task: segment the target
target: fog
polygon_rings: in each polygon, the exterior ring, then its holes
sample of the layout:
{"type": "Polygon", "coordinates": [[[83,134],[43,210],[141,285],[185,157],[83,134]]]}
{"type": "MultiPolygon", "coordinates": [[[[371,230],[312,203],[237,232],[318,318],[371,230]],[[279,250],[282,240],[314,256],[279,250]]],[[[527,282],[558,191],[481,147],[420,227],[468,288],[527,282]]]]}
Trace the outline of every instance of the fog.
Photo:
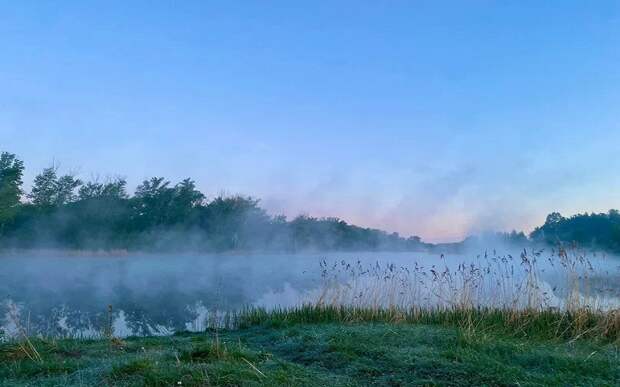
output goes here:
{"type": "MultiPolygon", "coordinates": [[[[29,333],[56,336],[99,336],[111,322],[115,336],[167,334],[180,330],[204,330],[210,319],[217,319],[227,312],[239,311],[249,307],[290,307],[319,300],[333,304],[353,304],[371,306],[395,305],[402,307],[448,307],[457,299],[462,303],[464,293],[473,305],[503,307],[525,306],[532,300],[515,297],[529,274],[518,249],[501,250],[480,250],[457,254],[366,252],[362,253],[250,254],[209,255],[205,254],[110,254],[101,256],[60,253],[22,253],[0,257],[0,325],[8,338],[22,328],[29,333]]],[[[574,266],[573,278],[581,282],[579,298],[595,308],[606,309],[620,306],[620,259],[608,255],[588,253],[587,258],[574,266]]],[[[559,263],[554,251],[548,249],[542,252],[527,252],[528,259],[536,261],[536,285],[540,291],[542,307],[562,308],[573,292],[566,268],[559,263]]]]}

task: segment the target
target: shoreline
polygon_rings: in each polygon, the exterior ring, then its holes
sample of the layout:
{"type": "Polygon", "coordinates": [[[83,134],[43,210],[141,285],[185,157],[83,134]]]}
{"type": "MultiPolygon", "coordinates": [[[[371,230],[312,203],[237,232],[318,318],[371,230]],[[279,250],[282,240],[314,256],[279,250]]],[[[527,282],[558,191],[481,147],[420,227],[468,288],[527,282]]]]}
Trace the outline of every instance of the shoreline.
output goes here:
{"type": "MultiPolygon", "coordinates": [[[[346,316],[315,309],[250,315],[243,326],[234,330],[209,329],[201,333],[180,332],[172,336],[117,338],[113,336],[96,340],[65,339],[59,340],[33,339],[19,343],[0,344],[0,379],[9,385],[66,386],[91,385],[143,386],[198,385],[317,386],[410,385],[583,385],[612,386],[620,376],[618,339],[610,341],[586,334],[570,338],[521,333],[517,330],[509,331],[498,325],[481,326],[462,324],[467,320],[421,321],[396,320],[389,312],[366,311],[346,316]]],[[[534,319],[533,333],[540,321],[534,319]]]]}

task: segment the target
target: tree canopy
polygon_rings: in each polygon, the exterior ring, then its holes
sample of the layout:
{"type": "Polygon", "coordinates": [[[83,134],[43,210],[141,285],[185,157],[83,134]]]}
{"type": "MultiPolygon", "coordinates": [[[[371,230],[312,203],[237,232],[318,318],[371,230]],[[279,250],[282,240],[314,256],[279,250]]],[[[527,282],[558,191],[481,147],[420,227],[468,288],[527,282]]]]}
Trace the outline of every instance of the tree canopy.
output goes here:
{"type": "Polygon", "coordinates": [[[12,221],[19,208],[22,191],[21,187],[24,168],[23,162],[17,159],[15,155],[3,151],[0,155],[0,232],[2,232],[7,224],[12,221]]]}
{"type": "Polygon", "coordinates": [[[568,218],[564,217],[558,212],[554,212],[548,215],[544,224],[533,231],[530,236],[532,240],[547,243],[553,243],[564,242],[575,243],[581,246],[597,248],[613,251],[620,251],[620,214],[618,210],[613,209],[605,213],[587,213],[574,215],[568,218]]]}

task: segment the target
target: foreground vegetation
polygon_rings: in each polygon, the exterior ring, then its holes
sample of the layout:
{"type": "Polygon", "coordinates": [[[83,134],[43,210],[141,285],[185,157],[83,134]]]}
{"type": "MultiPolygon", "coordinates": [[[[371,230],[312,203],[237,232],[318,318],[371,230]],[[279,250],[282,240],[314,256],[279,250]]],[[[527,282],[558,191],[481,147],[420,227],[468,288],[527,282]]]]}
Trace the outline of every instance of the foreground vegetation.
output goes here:
{"type": "Polygon", "coordinates": [[[619,326],[607,325],[607,331],[600,331],[601,316],[588,316],[590,325],[580,325],[579,316],[557,313],[480,311],[476,312],[456,311],[405,313],[393,310],[366,310],[325,307],[306,307],[295,310],[270,312],[256,310],[239,316],[239,330],[213,330],[203,333],[181,333],[173,336],[119,339],[111,337],[100,340],[23,340],[0,345],[0,386],[29,385],[35,386],[82,385],[151,386],[192,385],[262,385],[266,386],[447,385],[571,385],[612,386],[620,379],[619,326]]]}
{"type": "Polygon", "coordinates": [[[15,327],[9,342],[0,346],[0,385],[56,386],[61,385],[165,386],[176,385],[352,386],[379,385],[501,385],[522,386],[547,385],[612,386],[620,379],[620,310],[614,302],[617,293],[596,280],[598,272],[590,260],[579,251],[561,249],[545,256],[542,251],[524,251],[518,256],[484,253],[475,263],[452,265],[447,261],[426,268],[414,263],[411,267],[340,261],[320,263],[322,284],[308,295],[307,303],[299,308],[270,310],[252,309],[236,313],[214,313],[205,318],[206,333],[179,333],[173,336],[120,339],[114,336],[113,307],[109,306],[109,317],[99,340],[35,339],[28,336],[28,320],[12,319],[15,327]],[[553,287],[542,279],[542,263],[556,269],[557,282],[553,287]]]}

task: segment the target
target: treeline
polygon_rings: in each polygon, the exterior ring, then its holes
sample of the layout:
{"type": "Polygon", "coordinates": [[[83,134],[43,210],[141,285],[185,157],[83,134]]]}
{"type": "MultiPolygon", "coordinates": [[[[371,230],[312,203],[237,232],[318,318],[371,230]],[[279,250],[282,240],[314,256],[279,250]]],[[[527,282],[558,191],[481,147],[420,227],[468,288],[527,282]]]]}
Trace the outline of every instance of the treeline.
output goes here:
{"type": "Polygon", "coordinates": [[[563,217],[560,213],[554,212],[548,215],[543,226],[538,227],[530,234],[530,238],[534,241],[550,244],[556,244],[559,242],[570,243],[574,243],[579,246],[618,252],[620,252],[620,211],[612,209],[607,213],[590,213],[579,214],[569,217],[563,217]]]}
{"type": "Polygon", "coordinates": [[[581,246],[620,252],[620,212],[616,210],[598,214],[579,214],[567,218],[556,212],[549,214],[544,225],[538,227],[528,236],[521,232],[484,234],[478,237],[470,237],[459,243],[433,245],[422,242],[419,237],[404,238],[394,233],[351,225],[337,218],[315,218],[301,215],[289,221],[283,216],[272,216],[261,208],[257,199],[241,196],[219,196],[209,200],[197,189],[193,180],[189,179],[173,184],[161,177],[156,177],[143,181],[130,196],[126,181],[122,178],[84,182],[70,174],[60,174],[56,167],[46,168],[35,177],[30,192],[23,192],[24,163],[12,154],[3,151],[0,155],[0,248],[32,249],[37,248],[176,251],[300,251],[309,250],[366,251],[378,250],[411,251],[429,250],[462,252],[473,246],[499,244],[520,247],[533,243],[541,244],[575,243],[581,246]]]}
{"type": "Polygon", "coordinates": [[[126,181],[122,178],[84,182],[70,174],[61,175],[56,167],[47,168],[35,177],[30,192],[23,192],[24,163],[11,153],[0,153],[0,248],[37,249],[53,248],[72,249],[98,249],[216,251],[248,251],[359,250],[418,250],[429,247],[417,237],[405,238],[379,230],[354,226],[336,218],[317,218],[301,216],[289,221],[283,216],[272,216],[259,206],[259,201],[251,197],[235,196],[219,196],[210,200],[196,188],[194,181],[189,179],[173,184],[163,178],[156,177],[143,181],[131,196],[128,192],[126,181]]]}

